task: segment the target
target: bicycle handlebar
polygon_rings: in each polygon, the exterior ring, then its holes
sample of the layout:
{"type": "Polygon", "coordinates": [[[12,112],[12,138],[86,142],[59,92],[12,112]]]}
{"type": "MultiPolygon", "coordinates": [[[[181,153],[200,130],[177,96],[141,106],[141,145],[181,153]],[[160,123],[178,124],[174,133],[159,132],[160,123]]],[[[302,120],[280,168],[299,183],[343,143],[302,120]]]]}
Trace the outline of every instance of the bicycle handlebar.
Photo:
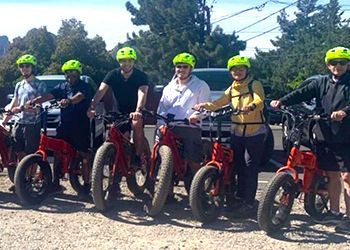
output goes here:
{"type": "Polygon", "coordinates": [[[187,118],[183,119],[174,119],[175,115],[171,114],[168,114],[166,117],[152,111],[146,110],[147,109],[142,109],[141,112],[142,114],[149,115],[156,118],[158,120],[163,120],[167,125],[171,123],[180,122],[185,124],[188,125],[190,124],[188,119],[187,118]]]}

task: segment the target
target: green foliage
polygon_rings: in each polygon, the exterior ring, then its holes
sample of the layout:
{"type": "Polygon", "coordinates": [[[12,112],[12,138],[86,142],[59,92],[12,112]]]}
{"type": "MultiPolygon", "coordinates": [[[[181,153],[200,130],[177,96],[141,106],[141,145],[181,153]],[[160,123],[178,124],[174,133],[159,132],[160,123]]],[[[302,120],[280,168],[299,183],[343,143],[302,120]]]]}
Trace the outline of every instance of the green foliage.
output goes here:
{"type": "Polygon", "coordinates": [[[197,62],[196,67],[225,67],[228,58],[234,54],[238,54],[240,50],[245,49],[245,43],[237,40],[237,36],[234,33],[230,35],[224,34],[222,29],[218,26],[211,32],[210,15],[210,10],[205,1],[201,0],[138,0],[139,10],[128,1],[125,6],[132,16],[132,22],[136,25],[148,25],[149,31],[141,31],[137,34],[133,33],[125,44],[135,47],[139,55],[138,66],[148,74],[153,83],[164,84],[173,76],[173,69],[172,60],[175,55],[182,52],[189,52],[195,55],[197,62]]]}
{"type": "Polygon", "coordinates": [[[90,76],[97,82],[101,82],[107,71],[116,66],[115,62],[109,53],[106,49],[106,44],[99,35],[91,39],[87,37],[88,33],[86,32],[83,24],[73,18],[69,20],[63,20],[57,36],[47,31],[46,27],[36,28],[30,30],[23,38],[19,37],[15,38],[9,47],[6,55],[1,58],[0,65],[0,86],[8,86],[13,85],[19,80],[20,76],[15,63],[17,58],[21,55],[27,53],[35,55],[38,61],[37,70],[37,74],[62,74],[61,69],[61,65],[66,61],[72,59],[78,59],[83,65],[83,73],[90,76]]]}
{"type": "Polygon", "coordinates": [[[273,87],[274,96],[279,96],[299,86],[301,82],[310,76],[318,74],[325,74],[328,72],[324,62],[325,52],[330,48],[337,46],[341,46],[350,47],[349,21],[342,18],[342,14],[337,0],[331,0],[327,5],[317,5],[318,0],[299,0],[297,6],[299,10],[295,13],[296,18],[291,21],[286,13],[282,13],[278,18],[282,35],[272,42],[276,49],[268,52],[257,51],[253,65],[255,66],[254,71],[265,82],[269,84],[273,87]]]}

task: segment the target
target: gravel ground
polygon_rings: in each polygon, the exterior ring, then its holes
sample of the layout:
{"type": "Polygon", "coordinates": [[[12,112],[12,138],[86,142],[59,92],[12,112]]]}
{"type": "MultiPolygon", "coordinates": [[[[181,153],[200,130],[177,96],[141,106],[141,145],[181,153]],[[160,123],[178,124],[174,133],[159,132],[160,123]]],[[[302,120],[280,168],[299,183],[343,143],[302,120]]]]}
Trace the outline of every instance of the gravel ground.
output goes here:
{"type": "Polygon", "coordinates": [[[122,194],[115,203],[115,207],[105,215],[96,211],[93,204],[80,201],[69,186],[68,180],[62,182],[67,189],[63,194],[48,198],[39,206],[23,208],[15,195],[7,191],[10,183],[4,172],[0,176],[0,233],[0,249],[260,249],[350,249],[350,235],[336,234],[333,227],[314,224],[304,212],[300,201],[295,202],[291,219],[290,226],[272,237],[267,235],[260,230],[255,219],[234,219],[227,215],[221,216],[215,223],[205,226],[193,220],[191,213],[187,206],[187,201],[182,187],[177,189],[179,202],[166,206],[162,215],[154,219],[145,215],[143,211],[144,200],[140,198],[135,198],[128,192],[126,187],[122,186],[122,194]]]}

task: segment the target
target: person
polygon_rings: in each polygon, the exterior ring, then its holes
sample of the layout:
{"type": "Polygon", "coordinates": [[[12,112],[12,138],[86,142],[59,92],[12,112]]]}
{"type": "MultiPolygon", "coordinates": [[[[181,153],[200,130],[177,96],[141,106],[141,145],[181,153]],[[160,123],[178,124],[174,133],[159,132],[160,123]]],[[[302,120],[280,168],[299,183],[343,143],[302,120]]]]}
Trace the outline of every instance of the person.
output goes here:
{"type": "MultiPolygon", "coordinates": [[[[16,84],[14,92],[14,96],[7,109],[12,111],[14,113],[19,113],[13,129],[12,134],[14,141],[13,149],[17,156],[18,163],[25,155],[35,152],[38,148],[40,135],[41,122],[39,114],[40,110],[39,108],[33,109],[25,109],[25,102],[43,94],[46,90],[46,84],[35,77],[37,61],[34,55],[26,54],[17,59],[16,63],[23,79],[16,84]]],[[[5,115],[2,124],[4,127],[12,117],[5,115]]],[[[11,186],[9,190],[14,192],[14,186],[11,186]]]]}
{"type": "Polygon", "coordinates": [[[331,74],[317,77],[314,77],[312,81],[303,87],[294,91],[278,100],[271,101],[271,107],[277,108],[283,105],[288,106],[312,99],[316,97],[316,107],[331,117],[331,122],[322,120],[316,123],[313,129],[316,136],[316,150],[317,163],[322,170],[325,170],[328,177],[328,190],[330,202],[330,210],[321,217],[314,221],[325,224],[332,223],[336,223],[335,231],[339,232],[350,233],[350,121],[349,117],[350,111],[350,72],[347,70],[350,64],[350,49],[343,47],[336,47],[327,51],[325,57],[325,64],[331,74]],[[341,213],[339,207],[341,188],[341,184],[340,175],[344,182],[344,194],[346,209],[346,217],[341,213]]]}
{"type": "MultiPolygon", "coordinates": [[[[192,109],[196,103],[210,101],[210,89],[207,83],[194,75],[192,73],[196,63],[195,58],[192,54],[184,52],[177,55],[173,58],[173,64],[175,68],[175,74],[173,78],[164,88],[158,107],[157,113],[164,116],[168,114],[174,115],[174,119],[183,119],[188,118],[190,125],[176,125],[171,128],[174,134],[182,139],[184,146],[184,157],[191,168],[193,174],[200,168],[202,159],[202,150],[201,131],[200,127],[192,125],[199,122],[201,118],[200,114],[192,109]]],[[[175,200],[172,187],[168,196],[168,202],[175,200]]],[[[158,121],[157,125],[158,129],[165,123],[158,121]]]]}
{"type": "MultiPolygon", "coordinates": [[[[31,106],[42,103],[49,100],[56,99],[61,107],[60,122],[57,128],[57,138],[62,139],[69,143],[73,148],[77,150],[82,160],[82,174],[84,182],[83,190],[77,194],[83,198],[88,198],[90,190],[90,172],[88,158],[89,160],[90,134],[90,121],[86,114],[88,108],[90,104],[91,95],[89,85],[79,78],[82,73],[82,64],[77,60],[69,60],[64,63],[61,68],[62,71],[65,75],[66,81],[58,84],[52,91],[29,101],[26,105],[31,106]]],[[[54,164],[54,172],[53,185],[50,191],[51,194],[63,192],[63,189],[59,184],[60,172],[58,164],[54,164]]],[[[56,157],[59,157],[56,152],[56,157]]]]}
{"type": "Polygon", "coordinates": [[[120,67],[109,72],[101,83],[99,88],[91,101],[91,103],[87,113],[90,118],[94,117],[95,112],[95,108],[110,87],[112,88],[116,101],[117,101],[118,111],[123,114],[130,114],[130,118],[132,119],[131,127],[127,126],[127,130],[126,134],[130,133],[131,128],[133,132],[133,140],[135,147],[135,156],[130,160],[132,160],[131,164],[138,166],[141,162],[140,158],[145,148],[144,141],[145,143],[141,110],[145,107],[149,83],[147,75],[143,72],[135,67],[135,62],[137,58],[135,50],[130,47],[123,47],[117,51],[116,59],[120,65],[120,67]]]}
{"type": "MultiPolygon", "coordinates": [[[[232,116],[231,147],[234,152],[234,165],[237,172],[237,191],[233,199],[235,202],[230,209],[235,208],[235,216],[242,217],[247,217],[252,216],[255,210],[255,198],[257,190],[259,168],[262,157],[265,133],[266,133],[265,120],[263,115],[264,101],[264,91],[261,83],[253,78],[250,73],[251,64],[247,57],[237,55],[230,58],[227,63],[227,67],[233,79],[232,84],[228,87],[220,98],[212,102],[200,103],[195,105],[195,109],[203,108],[214,111],[230,103],[233,108],[242,110],[244,112],[236,116],[232,116]]],[[[232,201],[232,196],[227,199],[232,201]]]]}

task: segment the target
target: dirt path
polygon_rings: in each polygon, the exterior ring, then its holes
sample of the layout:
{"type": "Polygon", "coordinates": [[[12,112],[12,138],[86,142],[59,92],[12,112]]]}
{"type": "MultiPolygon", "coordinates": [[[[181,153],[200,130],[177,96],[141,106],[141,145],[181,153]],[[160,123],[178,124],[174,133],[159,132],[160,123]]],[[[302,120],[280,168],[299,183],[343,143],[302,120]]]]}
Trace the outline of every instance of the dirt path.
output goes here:
{"type": "Polygon", "coordinates": [[[64,194],[49,198],[40,206],[28,208],[22,208],[15,195],[7,191],[10,184],[3,172],[0,177],[0,235],[0,249],[260,249],[350,249],[350,235],[335,234],[334,228],[315,224],[310,219],[303,211],[301,202],[296,202],[291,219],[291,227],[272,237],[268,236],[259,229],[255,219],[244,220],[240,219],[233,219],[228,215],[223,215],[213,224],[204,226],[193,220],[191,212],[187,207],[186,195],[179,193],[179,202],[166,206],[164,214],[154,219],[145,215],[143,211],[143,200],[130,195],[125,187],[121,188],[123,194],[115,203],[115,207],[109,212],[104,215],[96,211],[93,204],[79,201],[69,186],[68,182],[62,182],[67,188],[64,194]]]}

